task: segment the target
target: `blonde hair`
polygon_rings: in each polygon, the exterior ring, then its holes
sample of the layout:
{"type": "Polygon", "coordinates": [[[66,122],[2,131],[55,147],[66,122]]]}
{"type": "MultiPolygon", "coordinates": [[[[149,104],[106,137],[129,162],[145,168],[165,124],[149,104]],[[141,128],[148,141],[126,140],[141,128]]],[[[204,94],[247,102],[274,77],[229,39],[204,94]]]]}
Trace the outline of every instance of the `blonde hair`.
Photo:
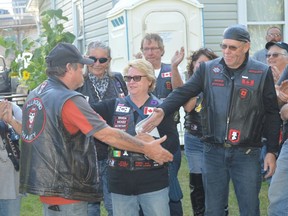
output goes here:
{"type": "Polygon", "coordinates": [[[151,83],[151,85],[149,87],[148,92],[152,92],[155,88],[156,84],[156,78],[154,73],[154,69],[151,63],[144,59],[137,59],[130,61],[126,67],[124,69],[123,74],[125,77],[128,73],[129,68],[133,68],[141,72],[145,76],[147,76],[148,81],[152,82],[151,83]]]}

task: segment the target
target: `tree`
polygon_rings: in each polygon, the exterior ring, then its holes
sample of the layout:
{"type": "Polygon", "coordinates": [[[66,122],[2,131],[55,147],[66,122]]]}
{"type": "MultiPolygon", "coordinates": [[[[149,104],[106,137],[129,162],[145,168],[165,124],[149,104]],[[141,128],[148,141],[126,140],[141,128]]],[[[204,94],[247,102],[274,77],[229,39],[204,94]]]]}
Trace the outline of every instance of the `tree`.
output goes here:
{"type": "Polygon", "coordinates": [[[5,53],[5,57],[12,55],[15,57],[10,66],[13,75],[19,76],[19,82],[28,86],[29,89],[31,90],[38,86],[42,82],[47,79],[46,70],[46,65],[45,58],[52,49],[60,42],[73,43],[75,39],[75,35],[69,32],[64,31],[64,27],[61,21],[68,21],[68,18],[62,15],[63,11],[60,9],[56,10],[50,10],[44,11],[41,15],[42,32],[37,40],[33,41],[29,39],[24,39],[19,46],[15,41],[10,38],[4,38],[0,35],[0,45],[6,49],[5,53]],[[30,57],[25,53],[33,53],[32,57],[29,62],[29,64],[24,64],[30,57]]]}

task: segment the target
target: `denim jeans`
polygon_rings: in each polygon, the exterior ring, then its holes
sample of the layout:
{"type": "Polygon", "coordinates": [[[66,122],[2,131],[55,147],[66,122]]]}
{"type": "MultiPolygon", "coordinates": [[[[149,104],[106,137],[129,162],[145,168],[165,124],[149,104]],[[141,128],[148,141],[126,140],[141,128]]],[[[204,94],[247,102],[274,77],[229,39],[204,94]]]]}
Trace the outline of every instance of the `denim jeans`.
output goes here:
{"type": "Polygon", "coordinates": [[[195,173],[199,174],[202,173],[203,153],[203,144],[198,137],[195,136],[188,132],[185,132],[184,137],[184,141],[185,145],[184,146],[184,152],[186,156],[188,162],[189,172],[191,173],[195,173]]]}
{"type": "Polygon", "coordinates": [[[204,151],[203,172],[202,172],[205,191],[205,201],[206,207],[205,216],[220,216],[224,215],[224,208],[228,201],[229,183],[231,178],[233,184],[238,203],[241,216],[260,216],[259,204],[259,200],[258,196],[261,188],[261,179],[260,156],[261,148],[232,147],[226,148],[218,145],[208,144],[204,143],[204,151]]]}
{"type": "Polygon", "coordinates": [[[145,216],[165,216],[170,215],[169,206],[169,204],[168,187],[157,191],[136,195],[124,195],[113,193],[111,193],[113,206],[113,210],[114,216],[132,216],[139,215],[139,209],[140,209],[139,205],[141,205],[141,207],[145,216]]]}
{"type": "Polygon", "coordinates": [[[0,199],[0,216],[20,216],[21,197],[20,195],[15,199],[0,199]]]}
{"type": "MultiPolygon", "coordinates": [[[[98,162],[100,177],[100,181],[102,184],[104,200],[104,204],[105,208],[108,213],[108,216],[113,216],[112,201],[111,197],[111,193],[108,191],[107,172],[107,159],[99,161],[98,162]]],[[[100,202],[96,203],[88,203],[88,216],[99,216],[101,215],[100,206],[100,202]]]]}
{"type": "Polygon", "coordinates": [[[43,204],[43,216],[87,216],[87,202],[77,202],[77,203],[62,205],[58,205],[59,209],[58,211],[56,208],[50,209],[48,208],[52,206],[44,203],[43,204]]]}
{"type": "Polygon", "coordinates": [[[280,154],[277,160],[277,165],[276,170],[273,176],[272,177],[271,183],[268,191],[268,195],[270,203],[268,210],[268,214],[269,216],[273,216],[288,215],[288,190],[287,192],[288,184],[288,140],[286,140],[281,149],[280,154]]]}

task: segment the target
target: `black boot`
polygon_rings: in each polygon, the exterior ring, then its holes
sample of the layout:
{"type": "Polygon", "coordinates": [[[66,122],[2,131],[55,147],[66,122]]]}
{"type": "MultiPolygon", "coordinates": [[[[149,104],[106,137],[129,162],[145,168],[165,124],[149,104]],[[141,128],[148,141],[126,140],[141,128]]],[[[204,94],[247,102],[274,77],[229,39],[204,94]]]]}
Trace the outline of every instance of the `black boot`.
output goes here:
{"type": "Polygon", "coordinates": [[[204,216],[205,208],[205,197],[203,184],[202,179],[202,174],[200,174],[190,173],[190,183],[189,185],[191,190],[190,195],[191,202],[193,211],[194,212],[194,216],[204,216]]]}

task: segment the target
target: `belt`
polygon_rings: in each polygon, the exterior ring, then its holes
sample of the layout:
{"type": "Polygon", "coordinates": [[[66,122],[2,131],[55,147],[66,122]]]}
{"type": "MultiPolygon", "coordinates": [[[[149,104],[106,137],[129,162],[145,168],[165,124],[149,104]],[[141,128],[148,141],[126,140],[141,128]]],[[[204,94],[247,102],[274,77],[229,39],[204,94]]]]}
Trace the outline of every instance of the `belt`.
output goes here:
{"type": "Polygon", "coordinates": [[[223,147],[225,148],[229,148],[233,147],[233,145],[228,143],[224,142],[223,147]]]}

